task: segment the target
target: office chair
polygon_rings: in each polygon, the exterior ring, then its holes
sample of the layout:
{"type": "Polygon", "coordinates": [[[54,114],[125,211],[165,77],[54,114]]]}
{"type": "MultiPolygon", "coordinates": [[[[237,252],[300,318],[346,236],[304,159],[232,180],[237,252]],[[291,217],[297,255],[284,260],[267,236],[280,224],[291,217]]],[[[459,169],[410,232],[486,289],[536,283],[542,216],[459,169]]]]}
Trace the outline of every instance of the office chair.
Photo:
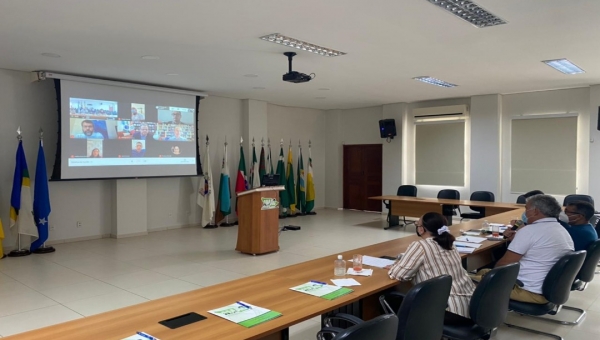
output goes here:
{"type": "Polygon", "coordinates": [[[508,311],[508,306],[511,292],[516,282],[520,266],[518,262],[508,265],[496,268],[486,274],[476,288],[472,296],[469,307],[470,319],[464,318],[464,322],[459,325],[444,325],[443,332],[443,337],[452,340],[465,340],[490,339],[494,330],[504,322],[508,311]]]}
{"type": "Polygon", "coordinates": [[[540,194],[544,194],[545,193],[540,190],[532,190],[534,191],[530,191],[518,197],[516,203],[519,204],[526,204],[526,201],[529,197],[540,194]]]}
{"type": "Polygon", "coordinates": [[[394,291],[380,297],[380,301],[385,313],[393,313],[394,311],[386,301],[385,298],[401,298],[402,302],[399,307],[396,314],[399,320],[397,332],[396,340],[411,340],[415,339],[424,340],[438,340],[442,338],[444,314],[447,306],[452,283],[452,278],[448,275],[444,275],[422,282],[412,287],[405,295],[399,292],[394,291]]]}
{"type": "Polygon", "coordinates": [[[564,199],[563,204],[563,206],[567,206],[571,203],[578,201],[584,201],[590,203],[593,207],[594,205],[594,201],[592,197],[588,195],[584,195],[572,194],[571,195],[567,195],[564,199]]]}
{"type": "MultiPolygon", "coordinates": [[[[509,311],[518,313],[518,314],[532,317],[536,317],[541,320],[552,322],[562,323],[562,321],[548,319],[539,317],[547,314],[556,315],[561,309],[563,304],[568,300],[572,285],[585,260],[586,255],[586,251],[579,251],[575,252],[571,252],[561,258],[551,269],[544,280],[542,290],[543,295],[549,302],[545,304],[536,304],[509,300],[509,311]]],[[[508,327],[557,339],[562,340],[562,337],[549,333],[506,323],[508,327]]]]}
{"type": "MultiPolygon", "coordinates": [[[[437,197],[439,199],[447,199],[460,200],[460,192],[456,190],[452,189],[443,189],[438,192],[437,197]]],[[[443,206],[443,213],[441,213],[445,216],[460,215],[460,208],[457,204],[453,206],[443,206]],[[458,209],[458,214],[457,212],[458,209]]]]}
{"type": "MultiPolygon", "coordinates": [[[[407,224],[414,223],[414,221],[407,221],[404,215],[403,218],[404,225],[399,225],[399,221],[397,216],[391,215],[391,202],[387,201],[388,202],[384,201],[384,204],[388,210],[388,215],[387,219],[388,223],[388,227],[384,228],[384,231],[392,227],[397,226],[406,226],[407,224]]],[[[416,197],[417,195],[417,187],[413,185],[400,185],[397,190],[397,196],[401,196],[416,197]]]]}
{"type": "MultiPolygon", "coordinates": [[[[340,319],[355,324],[347,329],[328,326],[322,328],[317,334],[317,340],[353,340],[372,339],[395,340],[398,327],[398,319],[396,315],[392,313],[393,314],[384,314],[368,321],[364,321],[352,315],[344,314],[340,319]]],[[[329,321],[328,317],[325,321],[326,325],[329,321]]],[[[330,318],[337,318],[334,316],[330,318]]]]}
{"type": "MultiPolygon", "coordinates": [[[[476,201],[495,202],[495,197],[493,193],[488,191],[474,191],[471,195],[469,200],[476,201]]],[[[479,219],[485,217],[485,208],[479,207],[469,206],[470,209],[477,213],[461,213],[461,222],[463,218],[471,219],[479,219]]]]}

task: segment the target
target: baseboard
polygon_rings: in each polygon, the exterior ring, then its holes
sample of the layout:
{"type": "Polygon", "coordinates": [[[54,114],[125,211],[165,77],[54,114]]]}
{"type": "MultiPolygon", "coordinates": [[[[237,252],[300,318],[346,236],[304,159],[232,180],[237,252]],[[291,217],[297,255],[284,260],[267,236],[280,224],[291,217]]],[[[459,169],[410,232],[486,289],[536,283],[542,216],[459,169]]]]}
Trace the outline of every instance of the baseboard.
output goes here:
{"type": "Polygon", "coordinates": [[[148,234],[148,232],[141,232],[137,233],[123,234],[120,235],[110,234],[110,238],[120,239],[121,238],[133,237],[140,236],[144,236],[148,234]]]}
{"type": "Polygon", "coordinates": [[[165,231],[178,229],[196,227],[200,227],[200,224],[187,224],[183,225],[179,225],[156,228],[148,230],[148,233],[165,231]]]}

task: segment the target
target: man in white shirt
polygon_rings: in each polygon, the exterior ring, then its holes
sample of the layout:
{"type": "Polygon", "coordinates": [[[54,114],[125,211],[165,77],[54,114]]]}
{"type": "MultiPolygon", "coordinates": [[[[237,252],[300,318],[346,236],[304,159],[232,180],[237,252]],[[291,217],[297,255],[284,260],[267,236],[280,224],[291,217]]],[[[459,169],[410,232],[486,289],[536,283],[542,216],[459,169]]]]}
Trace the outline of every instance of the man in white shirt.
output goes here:
{"type": "Polygon", "coordinates": [[[542,288],[544,280],[552,267],[561,257],[574,250],[574,243],[568,232],[558,223],[557,219],[562,210],[560,204],[550,195],[534,195],[527,200],[525,214],[527,224],[516,231],[506,230],[505,235],[511,242],[505,255],[497,262],[496,267],[518,262],[520,263],[520,270],[517,278],[523,283],[522,287],[515,285],[510,297],[513,300],[532,303],[543,304],[548,302],[542,294],[542,288]]]}

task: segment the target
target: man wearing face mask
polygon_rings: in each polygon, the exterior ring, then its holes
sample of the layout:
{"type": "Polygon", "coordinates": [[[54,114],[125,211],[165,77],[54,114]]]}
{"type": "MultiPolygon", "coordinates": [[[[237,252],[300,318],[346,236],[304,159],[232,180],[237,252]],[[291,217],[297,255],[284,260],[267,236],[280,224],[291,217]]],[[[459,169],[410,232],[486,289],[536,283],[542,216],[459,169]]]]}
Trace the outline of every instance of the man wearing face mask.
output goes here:
{"type": "Polygon", "coordinates": [[[562,224],[570,235],[574,243],[574,247],[576,251],[581,250],[586,250],[592,243],[598,239],[598,236],[596,231],[590,222],[590,220],[594,215],[594,208],[590,203],[582,201],[578,201],[570,204],[563,210],[568,217],[568,224],[562,224]]]}
{"type": "MultiPolygon", "coordinates": [[[[574,250],[574,244],[569,234],[557,220],[562,210],[560,205],[555,198],[549,195],[536,195],[529,198],[526,203],[524,220],[527,224],[516,232],[508,230],[504,233],[511,242],[505,255],[496,263],[497,267],[517,262],[521,263],[517,279],[523,283],[522,287],[515,285],[510,297],[513,300],[531,303],[545,304],[547,301],[542,294],[543,281],[553,265],[564,255],[574,250]]],[[[481,272],[477,275],[486,274],[481,272]]]]}

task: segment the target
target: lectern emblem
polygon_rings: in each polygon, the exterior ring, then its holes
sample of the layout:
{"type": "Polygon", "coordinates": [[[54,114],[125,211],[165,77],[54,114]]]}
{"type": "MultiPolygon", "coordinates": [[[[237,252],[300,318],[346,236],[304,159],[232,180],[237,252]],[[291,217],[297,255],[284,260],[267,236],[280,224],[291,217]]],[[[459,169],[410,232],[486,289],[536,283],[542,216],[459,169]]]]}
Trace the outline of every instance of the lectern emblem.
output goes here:
{"type": "Polygon", "coordinates": [[[279,207],[279,202],[274,198],[265,198],[263,197],[261,198],[262,202],[262,206],[261,210],[265,210],[278,209],[279,207]]]}

